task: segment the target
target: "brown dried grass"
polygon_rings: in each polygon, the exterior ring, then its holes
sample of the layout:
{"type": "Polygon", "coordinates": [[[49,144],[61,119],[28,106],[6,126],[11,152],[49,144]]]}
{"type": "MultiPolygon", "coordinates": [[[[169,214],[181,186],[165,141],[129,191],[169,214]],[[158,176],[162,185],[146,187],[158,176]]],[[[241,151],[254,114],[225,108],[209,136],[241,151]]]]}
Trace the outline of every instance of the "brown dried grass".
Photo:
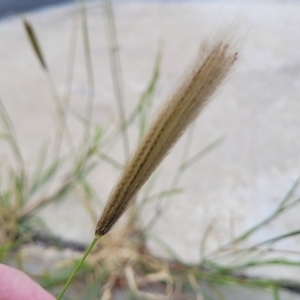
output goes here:
{"type": "Polygon", "coordinates": [[[210,100],[213,95],[220,84],[229,72],[237,57],[237,53],[228,43],[220,42],[210,47],[206,46],[196,59],[193,70],[188,73],[177,90],[162,107],[142,140],[126,164],[120,177],[118,182],[112,192],[97,225],[95,232],[96,236],[102,236],[107,233],[127,209],[136,195],[146,182],[186,129],[196,118],[210,100]]]}

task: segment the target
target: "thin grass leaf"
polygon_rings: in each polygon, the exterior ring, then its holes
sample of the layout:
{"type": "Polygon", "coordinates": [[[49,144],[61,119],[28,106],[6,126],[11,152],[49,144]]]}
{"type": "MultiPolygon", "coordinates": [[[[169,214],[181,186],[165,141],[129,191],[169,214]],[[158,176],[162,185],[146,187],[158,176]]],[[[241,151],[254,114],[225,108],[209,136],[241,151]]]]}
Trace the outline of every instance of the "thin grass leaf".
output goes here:
{"type": "Polygon", "coordinates": [[[142,230],[143,234],[147,234],[154,225],[159,218],[162,212],[162,208],[159,204],[159,203],[163,198],[168,197],[175,195],[176,195],[182,192],[182,189],[176,189],[166,190],[148,197],[144,197],[140,203],[138,207],[139,214],[141,214],[143,209],[144,207],[145,209],[145,205],[152,201],[157,201],[156,212],[153,217],[148,223],[147,226],[146,224],[142,230]]]}
{"type": "Polygon", "coordinates": [[[156,56],[153,70],[151,78],[149,83],[146,89],[143,93],[140,100],[139,107],[139,123],[140,139],[141,139],[145,132],[147,125],[147,118],[151,108],[159,76],[161,64],[162,56],[162,54],[161,45],[156,56]]]}
{"type": "MultiPolygon", "coordinates": [[[[187,136],[183,151],[182,158],[182,164],[178,168],[176,172],[170,187],[170,190],[178,189],[179,183],[182,175],[186,171],[195,163],[204,157],[216,148],[220,144],[221,144],[224,138],[220,138],[213,142],[209,145],[203,149],[197,154],[190,159],[186,160],[186,156],[187,156],[189,151],[192,138],[195,127],[195,123],[193,123],[191,127],[187,136]]],[[[163,212],[167,210],[167,208],[171,203],[170,199],[168,199],[172,194],[167,195],[165,201],[168,201],[166,205],[162,200],[160,203],[158,203],[156,208],[156,212],[152,218],[148,223],[143,230],[146,232],[150,231],[156,223],[160,218],[163,212]]]]}
{"type": "Polygon", "coordinates": [[[214,141],[206,147],[205,148],[201,150],[196,154],[185,162],[179,167],[179,171],[182,172],[184,171],[197,162],[208,154],[216,148],[223,143],[224,139],[225,138],[221,137],[214,141]]]}
{"type": "Polygon", "coordinates": [[[16,172],[12,171],[14,172],[14,187],[13,185],[15,198],[16,199],[15,203],[17,204],[16,207],[17,209],[21,209],[22,208],[24,203],[25,203],[24,194],[25,187],[24,184],[23,175],[16,172]]]}
{"type": "Polygon", "coordinates": [[[20,170],[23,174],[24,177],[25,175],[25,166],[18,143],[14,126],[12,121],[4,106],[2,101],[0,99],[0,111],[1,119],[9,137],[10,144],[11,148],[16,160],[18,163],[21,170],[20,170]]]}
{"type": "MultiPolygon", "coordinates": [[[[182,164],[188,159],[190,150],[194,135],[196,127],[197,121],[196,119],[191,125],[187,132],[185,142],[183,148],[181,159],[181,161],[180,163],[182,164]]],[[[180,168],[180,166],[177,171],[177,173],[181,173],[180,168]]],[[[176,175],[175,176],[176,178],[176,175]]]]}
{"type": "Polygon", "coordinates": [[[300,176],[294,183],[280,202],[278,206],[272,214],[262,221],[255,225],[251,228],[242,234],[233,241],[233,244],[238,243],[244,240],[261,228],[266,225],[272,221],[284,211],[288,208],[289,208],[296,204],[300,201],[300,199],[298,199],[290,204],[287,204],[288,202],[294,194],[298,186],[300,181],[300,176]]]}
{"type": "MultiPolygon", "coordinates": [[[[116,27],[113,8],[111,0],[104,0],[104,6],[106,31],[106,35],[108,43],[110,64],[111,72],[113,83],[115,97],[119,113],[120,122],[122,125],[126,123],[126,116],[124,99],[121,73],[121,69],[120,58],[118,54],[118,43],[116,27]]],[[[121,130],[124,150],[125,158],[129,157],[130,150],[129,141],[127,130],[127,126],[122,126],[121,130]]]]}
{"type": "MultiPolygon", "coordinates": [[[[148,223],[143,229],[144,232],[149,232],[155,225],[160,218],[163,212],[167,210],[168,207],[172,202],[169,196],[171,196],[172,195],[167,195],[166,199],[162,199],[163,201],[157,202],[157,205],[155,209],[155,213],[148,223]]],[[[186,138],[185,143],[182,154],[182,163],[183,163],[187,156],[189,151],[193,134],[195,127],[195,122],[194,122],[189,130],[186,138]]],[[[182,175],[185,170],[186,169],[180,170],[180,166],[179,166],[174,176],[170,186],[170,189],[176,189],[179,187],[179,183],[182,175]]]]}
{"type": "Polygon", "coordinates": [[[284,209],[282,211],[289,209],[294,206],[298,204],[300,202],[300,198],[299,198],[295,200],[294,201],[289,203],[285,205],[284,209]]]}
{"type": "Polygon", "coordinates": [[[93,223],[96,223],[97,221],[97,214],[96,214],[93,206],[91,201],[94,195],[94,192],[90,184],[83,178],[84,179],[80,180],[78,186],[75,191],[79,194],[79,197],[85,209],[88,213],[93,223]]]}
{"type": "Polygon", "coordinates": [[[300,266],[300,262],[298,261],[289,260],[285,259],[277,258],[279,259],[270,259],[254,261],[245,262],[245,263],[234,265],[228,265],[224,266],[219,264],[217,264],[211,261],[207,262],[207,264],[206,265],[213,268],[214,272],[225,273],[230,273],[238,271],[247,269],[253,267],[258,267],[275,265],[284,266],[294,267],[298,267],[300,266]]]}
{"type": "Polygon", "coordinates": [[[292,237],[300,234],[300,230],[295,230],[297,231],[292,231],[286,234],[280,235],[276,237],[272,238],[257,244],[250,248],[257,248],[265,245],[272,244],[273,244],[284,239],[292,237]]]}
{"type": "Polygon", "coordinates": [[[98,155],[100,159],[106,162],[117,169],[119,169],[119,170],[123,168],[123,165],[120,163],[116,161],[116,160],[104,153],[99,153],[99,155],[98,155]]]}
{"type": "Polygon", "coordinates": [[[41,149],[37,160],[36,167],[34,171],[32,176],[32,180],[31,180],[33,183],[36,182],[41,175],[44,169],[47,156],[48,151],[47,150],[49,146],[47,142],[41,149]]]}
{"type": "Polygon", "coordinates": [[[292,197],[294,194],[296,190],[299,185],[300,181],[300,176],[299,176],[291,187],[288,191],[287,193],[281,202],[278,209],[280,210],[284,209],[284,208],[288,202],[292,197]]]}
{"type": "Polygon", "coordinates": [[[87,120],[84,133],[83,140],[83,145],[85,148],[90,138],[93,107],[95,95],[94,74],[92,63],[90,47],[88,24],[86,4],[86,0],[80,0],[80,10],[83,40],[84,52],[85,62],[85,66],[87,75],[88,87],[88,95],[86,105],[85,120],[87,120]]]}
{"type": "Polygon", "coordinates": [[[29,192],[31,195],[38,191],[38,190],[46,185],[49,181],[53,180],[55,175],[56,175],[58,169],[60,168],[67,162],[68,158],[66,157],[62,157],[52,164],[41,174],[34,180],[29,191],[29,192]]]}
{"type": "Polygon", "coordinates": [[[139,115],[143,105],[144,101],[148,99],[149,96],[153,97],[157,83],[156,81],[158,80],[161,61],[160,54],[162,57],[162,53],[158,52],[155,61],[154,70],[146,91],[143,93],[147,95],[147,97],[146,98],[142,96],[141,96],[140,100],[133,109],[124,123],[121,124],[120,128],[118,127],[115,132],[114,132],[102,143],[109,146],[109,152],[115,146],[117,142],[119,137],[122,136],[123,131],[128,129],[139,115]]]}
{"type": "Polygon", "coordinates": [[[184,264],[181,259],[179,255],[164,241],[157,236],[158,235],[150,234],[148,237],[153,241],[170,256],[173,260],[179,263],[184,264]]]}
{"type": "Polygon", "coordinates": [[[210,234],[213,227],[213,223],[215,222],[211,221],[205,230],[202,238],[200,244],[200,252],[199,250],[200,258],[200,264],[202,264],[203,259],[204,261],[206,245],[209,235],[210,234]]]}
{"type": "Polygon", "coordinates": [[[173,189],[169,190],[166,190],[155,194],[150,196],[143,199],[143,203],[144,202],[151,203],[149,202],[160,200],[162,198],[178,194],[182,192],[182,189],[173,189]]]}
{"type": "Polygon", "coordinates": [[[85,162],[93,156],[97,154],[99,152],[100,144],[103,134],[103,129],[98,126],[96,126],[96,128],[94,136],[90,144],[88,142],[85,150],[87,152],[84,152],[81,158],[81,162],[79,161],[78,160],[79,165],[83,164],[85,162]]]}
{"type": "Polygon", "coordinates": [[[239,269],[243,269],[251,267],[258,267],[266,265],[274,265],[289,266],[298,267],[300,266],[300,262],[281,258],[277,258],[279,259],[272,259],[257,261],[252,261],[239,266],[234,267],[234,270],[239,269]]]}
{"type": "Polygon", "coordinates": [[[138,102],[129,115],[125,122],[121,124],[120,128],[118,127],[115,132],[110,135],[104,143],[105,144],[109,144],[110,146],[109,150],[111,150],[118,140],[118,137],[122,136],[123,131],[128,129],[128,128],[135,120],[140,114],[140,112],[142,109],[145,100],[149,99],[150,104],[152,103],[152,99],[154,96],[155,91],[157,84],[157,83],[159,76],[161,62],[162,56],[162,51],[160,47],[156,56],[153,71],[152,77],[151,77],[146,89],[142,95],[139,102],[138,102]]]}
{"type": "Polygon", "coordinates": [[[36,212],[51,203],[58,201],[66,196],[70,190],[72,190],[76,182],[70,181],[61,186],[54,194],[36,201],[36,202],[26,206],[19,214],[19,218],[25,218],[36,212]]]}
{"type": "Polygon", "coordinates": [[[122,123],[120,127],[117,127],[115,131],[108,137],[106,139],[104,143],[105,145],[109,145],[110,146],[109,150],[110,150],[115,146],[117,142],[119,137],[122,137],[122,133],[124,130],[128,130],[128,129],[133,123],[137,117],[139,112],[140,102],[133,108],[133,109],[124,123],[122,123]]]}
{"type": "Polygon", "coordinates": [[[94,161],[90,162],[91,163],[85,165],[78,173],[74,175],[74,177],[77,183],[78,180],[84,180],[91,171],[96,168],[98,164],[97,161],[94,161]]]}
{"type": "MultiPolygon", "coordinates": [[[[139,224],[144,224],[143,223],[141,220],[142,211],[146,205],[147,203],[147,199],[149,196],[152,190],[158,179],[160,174],[156,171],[146,184],[144,190],[144,191],[139,202],[136,203],[137,207],[134,207],[134,209],[132,209],[131,216],[129,216],[129,223],[128,221],[129,224],[135,221],[135,220],[139,220],[139,224]],[[130,219],[131,217],[132,219],[131,221],[130,219]]],[[[141,228],[141,233],[142,235],[146,235],[147,233],[144,229],[146,228],[141,228]]],[[[140,225],[138,226],[141,227],[140,225]]]]}
{"type": "Polygon", "coordinates": [[[229,264],[233,265],[237,265],[255,261],[260,261],[264,260],[264,258],[269,252],[268,253],[269,248],[266,249],[264,248],[257,249],[257,251],[250,251],[252,250],[250,247],[250,249],[243,251],[238,252],[241,254],[239,258],[236,254],[235,256],[237,256],[237,259],[233,258],[235,259],[229,264]],[[248,255],[248,259],[247,257],[248,255]],[[240,262],[241,261],[243,262],[240,262]]]}
{"type": "Polygon", "coordinates": [[[59,187],[58,190],[48,197],[43,198],[31,204],[26,207],[20,212],[19,217],[22,218],[26,217],[34,212],[41,209],[45,206],[50,204],[51,203],[56,202],[62,199],[74,188],[77,183],[85,179],[88,174],[97,166],[97,162],[93,162],[91,163],[78,169],[75,173],[70,176],[69,176],[68,180],[59,187]]]}
{"type": "Polygon", "coordinates": [[[9,141],[11,138],[9,134],[1,133],[0,134],[0,139],[4,140],[9,141]]]}
{"type": "MultiPolygon", "coordinates": [[[[157,203],[153,217],[148,222],[144,227],[143,230],[144,233],[149,233],[151,230],[155,225],[160,218],[163,212],[167,209],[163,202],[161,201],[162,202],[157,202],[157,203]]],[[[171,202],[172,201],[168,201],[169,206],[171,202]]]]}
{"type": "Polygon", "coordinates": [[[160,175],[158,171],[156,171],[146,184],[142,195],[141,198],[139,206],[141,210],[146,203],[148,201],[146,200],[149,196],[157,181],[160,175]]]}
{"type": "Polygon", "coordinates": [[[72,92],[72,88],[74,73],[75,60],[77,47],[78,34],[79,18],[76,16],[73,17],[71,32],[70,33],[70,37],[68,50],[67,63],[65,77],[65,81],[66,93],[64,96],[63,102],[65,109],[66,115],[68,112],[71,99],[72,92]]]}

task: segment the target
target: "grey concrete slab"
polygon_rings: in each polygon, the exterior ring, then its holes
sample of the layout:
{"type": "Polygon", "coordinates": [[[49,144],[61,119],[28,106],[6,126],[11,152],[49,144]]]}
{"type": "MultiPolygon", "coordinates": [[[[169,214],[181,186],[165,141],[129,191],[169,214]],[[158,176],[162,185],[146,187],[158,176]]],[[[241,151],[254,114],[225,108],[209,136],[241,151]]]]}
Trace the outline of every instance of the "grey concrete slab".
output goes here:
{"type": "MultiPolygon", "coordinates": [[[[132,109],[149,81],[154,60],[160,39],[164,42],[162,69],[154,104],[155,110],[172,89],[196,54],[201,43],[220,27],[236,23],[248,32],[242,46],[238,65],[217,96],[198,120],[190,152],[191,156],[219,137],[225,136],[225,142],[197,164],[180,181],[185,191],[176,198],[152,231],[162,239],[187,262],[199,262],[199,244],[207,227],[212,223],[213,228],[207,242],[207,251],[212,250],[266,217],[273,211],[299,174],[300,97],[299,6],[299,2],[273,1],[267,2],[225,3],[221,2],[177,3],[132,3],[120,4],[115,7],[127,112],[132,109]]],[[[20,19],[16,18],[2,23],[0,27],[0,38],[3,42],[0,48],[0,95],[12,118],[27,164],[33,169],[40,145],[52,135],[54,113],[51,95],[44,76],[28,44],[20,19]]],[[[73,7],[60,8],[28,15],[35,27],[56,84],[61,95],[65,92],[64,81],[69,39],[74,13],[73,7]]],[[[93,4],[89,10],[89,24],[93,64],[95,74],[96,94],[93,121],[103,126],[117,121],[117,112],[114,100],[101,8],[93,4]]],[[[87,243],[92,239],[94,226],[77,198],[72,195],[62,203],[48,208],[39,214],[54,233],[68,239],[87,243]]],[[[300,228],[297,207],[270,224],[249,241],[247,245],[300,228]]],[[[83,112],[87,91],[82,48],[78,47],[75,71],[71,112],[83,112]]],[[[102,163],[90,176],[89,181],[104,202],[118,176],[118,171],[102,163]]],[[[163,164],[161,174],[154,192],[169,186],[183,147],[181,142],[163,164]]],[[[264,270],[265,274],[289,278],[300,278],[299,267],[282,271],[264,270]]],[[[297,251],[300,244],[299,236],[277,244],[280,249],[297,251]]],[[[72,115],[68,121],[76,138],[82,133],[81,126],[72,115]]],[[[122,149],[121,144],[109,153],[119,161],[123,161],[122,149]]],[[[153,241],[149,240],[149,247],[157,255],[167,256],[153,241]]],[[[150,206],[142,216],[145,223],[155,211],[150,206]]],[[[136,140],[136,127],[129,138],[133,149],[136,140]]],[[[8,155],[3,153],[0,160],[5,160],[8,155]]],[[[102,205],[96,204],[98,214],[102,205]]],[[[295,197],[300,196],[297,190],[295,197]]]]}

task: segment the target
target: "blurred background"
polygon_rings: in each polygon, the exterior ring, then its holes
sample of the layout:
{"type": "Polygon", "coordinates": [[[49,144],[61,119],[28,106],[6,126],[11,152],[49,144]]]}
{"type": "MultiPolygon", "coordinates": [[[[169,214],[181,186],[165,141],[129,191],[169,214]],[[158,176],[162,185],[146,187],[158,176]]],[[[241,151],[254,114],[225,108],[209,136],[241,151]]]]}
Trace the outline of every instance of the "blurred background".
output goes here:
{"type": "Polygon", "coordinates": [[[63,1],[59,0],[47,0],[39,1],[35,0],[31,1],[26,1],[8,0],[4,0],[0,2],[0,15],[3,19],[3,17],[7,17],[20,13],[49,6],[68,2],[73,2],[67,0],[63,1]]]}

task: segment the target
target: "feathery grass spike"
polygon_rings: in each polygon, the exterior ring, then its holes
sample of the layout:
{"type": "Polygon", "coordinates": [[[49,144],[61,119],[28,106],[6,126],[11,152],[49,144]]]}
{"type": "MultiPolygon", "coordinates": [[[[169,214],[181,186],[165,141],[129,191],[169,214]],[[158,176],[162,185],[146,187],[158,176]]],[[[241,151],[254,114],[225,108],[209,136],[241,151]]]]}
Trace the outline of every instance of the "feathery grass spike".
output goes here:
{"type": "Polygon", "coordinates": [[[36,54],[41,64],[44,69],[47,69],[46,61],[45,60],[40,46],[34,30],[32,25],[25,19],[24,18],[23,23],[29,39],[36,54]]]}
{"type": "Polygon", "coordinates": [[[183,81],[177,90],[160,110],[145,135],[128,161],[125,166],[118,182],[112,192],[96,227],[96,235],[101,236],[105,235],[112,227],[127,209],[136,195],[187,128],[204,108],[211,98],[219,85],[229,72],[237,57],[237,53],[230,47],[228,43],[220,42],[211,47],[207,47],[196,59],[195,66],[183,81]]]}

